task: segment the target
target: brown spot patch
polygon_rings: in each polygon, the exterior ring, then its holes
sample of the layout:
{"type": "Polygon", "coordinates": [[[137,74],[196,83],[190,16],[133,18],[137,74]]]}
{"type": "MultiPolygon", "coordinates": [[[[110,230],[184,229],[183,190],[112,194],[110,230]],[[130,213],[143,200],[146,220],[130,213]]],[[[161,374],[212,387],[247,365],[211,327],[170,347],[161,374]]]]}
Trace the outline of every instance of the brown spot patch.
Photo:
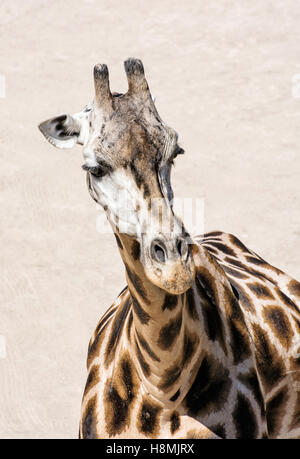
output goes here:
{"type": "Polygon", "coordinates": [[[170,398],[170,401],[174,402],[174,400],[175,402],[180,395],[181,391],[179,388],[174,395],[170,398]]]}
{"type": "Polygon", "coordinates": [[[299,309],[293,301],[277,287],[276,286],[275,290],[280,299],[284,304],[284,305],[288,307],[294,311],[298,313],[299,313],[299,309]]]}
{"type": "Polygon", "coordinates": [[[159,414],[163,408],[157,404],[153,402],[149,402],[149,401],[145,399],[142,404],[138,417],[137,426],[139,431],[149,437],[153,438],[157,438],[159,434],[159,414]]]}
{"type": "Polygon", "coordinates": [[[227,275],[228,274],[234,277],[241,279],[248,279],[249,277],[248,275],[242,272],[235,269],[233,269],[225,265],[226,266],[222,266],[227,275]]]}
{"type": "Polygon", "coordinates": [[[209,252],[211,254],[214,256],[214,255],[217,256],[219,255],[219,252],[215,249],[209,246],[205,246],[206,248],[209,252]]]}
{"type": "Polygon", "coordinates": [[[160,348],[165,350],[170,348],[179,334],[181,329],[182,321],[182,312],[180,311],[175,318],[171,319],[168,323],[161,328],[159,335],[158,341],[158,345],[160,348]]]}
{"type": "Polygon", "coordinates": [[[150,347],[150,346],[142,336],[136,330],[136,334],[139,342],[143,348],[154,361],[160,362],[160,358],[154,353],[150,347]]]}
{"type": "Polygon", "coordinates": [[[203,360],[193,383],[185,398],[185,404],[188,410],[189,415],[194,416],[209,412],[214,412],[222,409],[223,406],[227,399],[232,383],[231,379],[230,379],[228,370],[218,361],[207,356],[203,360]]]}
{"type": "Polygon", "coordinates": [[[162,306],[162,311],[167,310],[165,309],[171,310],[175,309],[178,303],[178,295],[166,294],[165,297],[164,302],[162,306]]]}
{"type": "Polygon", "coordinates": [[[280,431],[281,426],[283,418],[286,413],[286,408],[288,400],[288,388],[289,387],[285,386],[278,392],[268,401],[266,405],[267,421],[269,437],[274,438],[280,431]]]}
{"type": "Polygon", "coordinates": [[[281,308],[277,306],[270,306],[263,309],[263,314],[264,318],[271,328],[274,334],[279,340],[283,346],[287,349],[290,347],[292,339],[294,334],[291,325],[287,316],[281,308]]]}
{"type": "MultiPolygon", "coordinates": [[[[220,242],[213,241],[209,241],[209,245],[213,245],[213,247],[217,249],[221,252],[233,257],[235,256],[235,254],[234,250],[230,247],[220,242]]],[[[207,241],[206,244],[208,244],[207,241]]]]}
{"type": "Polygon", "coordinates": [[[238,378],[251,392],[255,399],[260,409],[262,419],[265,415],[264,400],[259,383],[259,382],[256,370],[253,368],[251,369],[250,369],[248,373],[239,375],[238,378]]]}
{"type": "Polygon", "coordinates": [[[210,430],[215,434],[221,438],[226,439],[226,432],[224,424],[221,423],[213,426],[210,426],[210,430]]]}
{"type": "Polygon", "coordinates": [[[150,302],[146,295],[146,293],[144,289],[142,281],[138,275],[136,273],[132,272],[128,266],[129,265],[125,265],[127,274],[130,281],[132,285],[136,291],[144,301],[146,304],[150,304],[150,302]]]}
{"type": "Polygon", "coordinates": [[[242,394],[238,392],[236,404],[232,415],[235,425],[237,434],[237,438],[242,439],[253,439],[257,438],[258,432],[256,417],[253,410],[249,400],[242,394]]]}
{"type": "Polygon", "coordinates": [[[218,295],[213,280],[208,278],[202,273],[201,277],[196,276],[196,286],[201,300],[202,312],[204,321],[204,325],[207,335],[210,340],[219,342],[219,343],[225,354],[227,354],[227,350],[226,346],[224,326],[222,321],[220,311],[218,305],[218,295]]]}
{"type": "Polygon", "coordinates": [[[150,315],[143,309],[135,297],[131,294],[133,309],[140,322],[145,325],[146,324],[148,323],[150,319],[150,315]]]}
{"type": "Polygon", "coordinates": [[[225,307],[227,318],[227,322],[230,334],[231,349],[233,356],[235,365],[239,363],[251,355],[251,347],[249,335],[241,308],[237,300],[230,291],[226,289],[225,292],[225,307]]]}
{"type": "Polygon", "coordinates": [[[246,246],[236,237],[234,235],[230,234],[229,237],[230,240],[233,245],[239,248],[242,252],[246,253],[250,253],[246,246]]]}
{"type": "Polygon", "coordinates": [[[111,328],[110,336],[107,343],[105,353],[104,360],[106,369],[110,363],[114,358],[116,349],[121,336],[123,328],[127,315],[130,310],[131,303],[129,298],[122,304],[124,305],[120,305],[116,314],[113,322],[111,328]]]}
{"type": "Polygon", "coordinates": [[[171,415],[170,420],[170,429],[172,436],[180,427],[180,417],[178,413],[179,412],[174,411],[171,415]]]}
{"type": "Polygon", "coordinates": [[[106,429],[110,437],[122,432],[125,428],[129,426],[130,420],[130,413],[139,388],[139,381],[137,377],[128,353],[126,351],[121,360],[115,368],[116,368],[113,378],[108,380],[105,387],[104,398],[104,406],[106,429]]]}
{"type": "Polygon", "coordinates": [[[178,379],[180,376],[181,372],[181,368],[176,364],[170,367],[164,371],[164,374],[162,378],[162,382],[158,386],[160,390],[166,390],[170,388],[178,379]]]}
{"type": "Polygon", "coordinates": [[[249,269],[249,271],[252,275],[258,279],[260,279],[264,282],[266,280],[272,284],[273,284],[272,288],[275,288],[276,283],[275,282],[273,278],[268,276],[264,273],[254,269],[249,269]]]}
{"type": "Polygon", "coordinates": [[[188,315],[189,315],[191,319],[195,320],[199,320],[199,319],[196,306],[195,301],[194,293],[192,288],[190,288],[186,293],[186,304],[188,315]]]}
{"type": "Polygon", "coordinates": [[[203,236],[204,238],[215,237],[221,236],[223,233],[220,231],[214,231],[206,233],[203,236]]]}
{"type": "Polygon", "coordinates": [[[189,363],[193,356],[196,350],[199,343],[199,339],[197,335],[195,334],[189,334],[186,330],[184,338],[183,350],[182,361],[182,367],[186,366],[189,363]]]}
{"type": "Polygon", "coordinates": [[[263,260],[264,259],[253,257],[255,256],[246,256],[246,259],[248,262],[256,265],[265,267],[269,265],[263,260]]]}
{"type": "Polygon", "coordinates": [[[102,331],[101,330],[102,326],[106,323],[109,318],[118,308],[119,307],[112,307],[103,317],[99,322],[97,325],[95,332],[95,334],[97,334],[102,331]]]}
{"type": "Polygon", "coordinates": [[[97,402],[97,394],[96,394],[89,400],[82,416],[81,423],[81,438],[86,439],[95,439],[98,437],[97,430],[97,414],[96,410],[97,402]]]}
{"type": "Polygon", "coordinates": [[[246,293],[240,286],[237,282],[231,279],[230,278],[230,283],[233,288],[234,286],[235,291],[235,295],[238,294],[238,299],[241,305],[250,311],[253,311],[254,309],[251,299],[246,293]]]}
{"type": "Polygon", "coordinates": [[[85,397],[86,395],[94,386],[100,382],[99,365],[93,365],[90,369],[88,375],[88,376],[85,387],[84,393],[85,397]]]}
{"type": "Polygon", "coordinates": [[[150,368],[146,361],[145,360],[141,351],[139,347],[139,345],[136,339],[135,340],[136,349],[138,360],[139,362],[143,372],[145,376],[149,376],[150,374],[150,368]]]}
{"type": "Polygon", "coordinates": [[[139,260],[140,256],[140,243],[136,240],[134,240],[131,247],[131,254],[133,258],[135,261],[139,260]]]}
{"type": "Polygon", "coordinates": [[[91,340],[88,351],[87,366],[89,368],[95,357],[99,356],[100,355],[100,351],[105,335],[105,333],[104,333],[109,322],[106,322],[106,323],[98,333],[95,338],[94,340],[91,340]]]}
{"type": "Polygon", "coordinates": [[[300,298],[300,284],[299,282],[295,280],[291,280],[289,283],[288,287],[291,294],[295,295],[299,300],[300,298]]]}
{"type": "Polygon", "coordinates": [[[234,258],[229,257],[225,257],[224,261],[233,265],[245,271],[247,268],[242,262],[234,258]]]}
{"type": "Polygon", "coordinates": [[[204,293],[205,293],[205,297],[210,300],[210,301],[214,306],[218,306],[219,300],[218,294],[214,279],[207,269],[203,268],[199,268],[197,271],[196,280],[197,289],[204,293]]]}
{"type": "Polygon", "coordinates": [[[261,328],[258,324],[253,324],[252,326],[254,342],[256,351],[255,352],[258,372],[262,379],[263,385],[267,392],[282,379],[285,369],[284,363],[282,359],[274,345],[269,340],[267,332],[261,328]]]}
{"type": "Polygon", "coordinates": [[[128,291],[128,286],[126,285],[121,291],[118,296],[118,299],[127,289],[128,291]]]}
{"type": "Polygon", "coordinates": [[[269,289],[269,288],[264,285],[260,283],[256,282],[257,283],[248,283],[247,285],[248,287],[251,291],[253,293],[260,299],[267,300],[273,300],[274,298],[273,294],[272,293],[269,289]]]}
{"type": "Polygon", "coordinates": [[[130,311],[127,325],[127,337],[129,341],[130,339],[130,335],[133,322],[133,315],[132,311],[130,311]]]}
{"type": "Polygon", "coordinates": [[[123,250],[123,246],[119,237],[116,233],[114,233],[117,243],[118,246],[120,250],[123,250]]]}

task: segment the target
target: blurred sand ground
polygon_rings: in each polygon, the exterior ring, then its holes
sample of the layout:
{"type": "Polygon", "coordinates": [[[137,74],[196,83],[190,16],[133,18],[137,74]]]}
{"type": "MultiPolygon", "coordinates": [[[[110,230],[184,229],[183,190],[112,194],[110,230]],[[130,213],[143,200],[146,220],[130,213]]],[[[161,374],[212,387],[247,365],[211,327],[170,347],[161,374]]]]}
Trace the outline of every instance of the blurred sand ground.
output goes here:
{"type": "Polygon", "coordinates": [[[92,66],[99,61],[109,65],[112,89],[122,92],[127,88],[122,62],[131,55],[143,60],[151,89],[162,118],[179,132],[181,143],[187,155],[178,158],[173,175],[174,194],[181,197],[205,198],[205,230],[222,230],[232,232],[268,261],[300,279],[299,227],[300,185],[300,93],[296,83],[300,70],[300,3],[292,0],[253,1],[221,0],[213,2],[166,0],[139,1],[91,0],[0,0],[0,71],[6,87],[0,91],[1,229],[0,343],[6,342],[7,357],[0,359],[0,438],[72,438],[77,436],[81,398],[86,376],[85,363],[88,342],[99,318],[124,286],[124,270],[112,235],[99,235],[96,230],[97,208],[87,192],[79,146],[72,151],[57,151],[43,139],[37,128],[39,122],[64,111],[76,112],[93,98],[92,66]]]}

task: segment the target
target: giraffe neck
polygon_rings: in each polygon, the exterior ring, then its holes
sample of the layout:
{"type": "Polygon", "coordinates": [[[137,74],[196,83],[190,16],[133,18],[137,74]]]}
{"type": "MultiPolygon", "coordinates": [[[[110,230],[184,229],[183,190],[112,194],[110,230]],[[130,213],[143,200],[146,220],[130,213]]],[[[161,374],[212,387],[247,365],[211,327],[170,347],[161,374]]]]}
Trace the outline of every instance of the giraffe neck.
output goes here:
{"type": "Polygon", "coordinates": [[[199,271],[199,276],[188,291],[180,295],[171,295],[151,283],[145,275],[142,264],[139,259],[139,245],[137,241],[125,235],[116,235],[118,244],[126,269],[126,273],[132,304],[132,317],[130,321],[128,334],[130,351],[135,358],[138,373],[146,392],[170,407],[182,400],[191,386],[198,370],[207,353],[216,355],[217,359],[223,358],[228,363],[226,344],[226,335],[223,330],[221,312],[214,310],[219,307],[217,296],[223,293],[219,291],[226,288],[226,295],[233,295],[226,282],[223,271],[205,249],[196,245],[192,245],[192,253],[199,271]],[[204,317],[203,307],[212,309],[215,315],[213,324],[208,325],[204,317]],[[215,325],[216,329],[212,330],[215,325]]]}

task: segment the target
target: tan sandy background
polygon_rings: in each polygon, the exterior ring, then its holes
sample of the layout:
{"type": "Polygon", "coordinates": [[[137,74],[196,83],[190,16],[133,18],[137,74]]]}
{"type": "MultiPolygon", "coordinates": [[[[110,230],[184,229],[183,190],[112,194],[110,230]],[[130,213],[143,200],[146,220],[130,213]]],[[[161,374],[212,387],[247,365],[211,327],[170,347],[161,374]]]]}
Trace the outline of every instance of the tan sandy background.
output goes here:
{"type": "Polygon", "coordinates": [[[127,88],[122,61],[131,56],[143,59],[151,90],[156,97],[158,110],[165,121],[177,130],[187,155],[178,158],[173,175],[174,194],[182,197],[205,198],[205,230],[222,230],[232,232],[268,261],[300,279],[300,217],[300,97],[300,4],[297,0],[208,1],[173,0],[131,1],[99,0],[0,0],[0,90],[1,192],[0,299],[0,438],[73,438],[77,436],[81,397],[86,378],[85,361],[89,338],[99,318],[124,286],[124,271],[112,234],[100,235],[96,230],[97,210],[87,191],[79,146],[71,151],[57,151],[43,139],[37,128],[39,122],[64,111],[76,112],[93,98],[92,66],[98,62],[108,63],[112,89],[122,92],[127,88]]]}

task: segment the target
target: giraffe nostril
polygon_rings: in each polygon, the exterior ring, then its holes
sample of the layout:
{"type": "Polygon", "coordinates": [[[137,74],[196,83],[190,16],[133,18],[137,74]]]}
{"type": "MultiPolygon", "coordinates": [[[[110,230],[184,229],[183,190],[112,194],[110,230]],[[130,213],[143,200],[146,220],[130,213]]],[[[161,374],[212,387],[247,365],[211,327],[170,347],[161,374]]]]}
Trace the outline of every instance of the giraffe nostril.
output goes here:
{"type": "Polygon", "coordinates": [[[163,249],[157,244],[155,244],[154,248],[154,252],[157,259],[161,262],[165,262],[165,253],[163,249]]]}
{"type": "Polygon", "coordinates": [[[178,238],[177,243],[177,250],[181,258],[185,258],[187,256],[188,252],[188,244],[186,240],[182,238],[178,238]]]}
{"type": "Polygon", "coordinates": [[[184,241],[180,240],[179,241],[177,244],[177,249],[179,254],[182,255],[182,254],[184,248],[183,247],[183,242],[184,241]]]}
{"type": "Polygon", "coordinates": [[[153,241],[151,249],[151,253],[153,258],[157,261],[161,263],[164,263],[166,260],[166,250],[162,243],[161,243],[156,240],[157,241],[153,241]]]}

